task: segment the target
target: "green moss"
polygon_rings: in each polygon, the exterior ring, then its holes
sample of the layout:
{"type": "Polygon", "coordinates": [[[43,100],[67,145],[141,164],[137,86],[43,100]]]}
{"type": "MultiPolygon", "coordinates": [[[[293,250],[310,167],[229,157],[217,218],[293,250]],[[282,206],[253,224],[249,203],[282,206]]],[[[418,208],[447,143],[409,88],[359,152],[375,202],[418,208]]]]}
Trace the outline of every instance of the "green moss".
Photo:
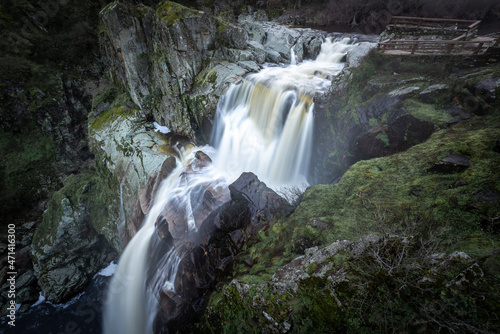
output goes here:
{"type": "Polygon", "coordinates": [[[389,146],[390,144],[389,139],[386,133],[385,132],[381,132],[374,138],[379,140],[383,142],[384,142],[385,146],[389,146]]]}
{"type": "Polygon", "coordinates": [[[228,22],[219,15],[219,16],[216,17],[217,23],[217,30],[218,32],[222,32],[227,30],[231,28],[232,24],[228,22]]]}
{"type": "Polygon", "coordinates": [[[158,17],[163,21],[172,26],[176,21],[187,19],[185,18],[200,17],[202,14],[202,12],[192,9],[183,6],[174,2],[168,1],[159,5],[156,11],[158,17]]]}
{"type": "Polygon", "coordinates": [[[136,116],[141,112],[138,110],[131,110],[124,106],[119,106],[121,107],[107,109],[104,113],[94,118],[90,124],[90,131],[97,131],[101,129],[106,125],[122,117],[136,116]]]}
{"type": "Polygon", "coordinates": [[[379,125],[379,121],[378,120],[374,118],[370,118],[369,121],[369,125],[372,127],[379,125]]]}
{"type": "Polygon", "coordinates": [[[367,244],[352,253],[353,247],[348,246],[322,262],[311,265],[307,270],[309,275],[319,266],[332,268],[323,276],[306,276],[296,281],[297,288],[283,291],[279,284],[252,284],[245,286],[235,281],[221,288],[210,297],[202,328],[212,333],[236,333],[240,331],[249,332],[240,326],[245,326],[259,332],[289,331],[295,333],[385,333],[393,331],[402,332],[466,332],[473,327],[477,331],[498,332],[498,313],[500,307],[498,290],[491,286],[498,278],[496,271],[499,266],[498,256],[489,256],[479,263],[462,258],[429,261],[429,251],[436,251],[434,243],[411,236],[404,237],[387,236],[367,244]]]}
{"type": "Polygon", "coordinates": [[[110,84],[105,84],[94,92],[93,101],[93,108],[97,107],[99,104],[104,102],[109,103],[109,107],[105,111],[95,117],[93,113],[89,114],[89,131],[92,132],[100,130],[107,124],[116,120],[121,117],[134,117],[139,116],[140,112],[133,103],[128,93],[123,91],[117,86],[110,84]]]}
{"type": "Polygon", "coordinates": [[[447,124],[453,117],[445,110],[433,104],[428,104],[418,101],[412,99],[408,99],[404,101],[404,105],[407,111],[418,119],[424,121],[430,122],[437,128],[444,128],[447,124]]]}

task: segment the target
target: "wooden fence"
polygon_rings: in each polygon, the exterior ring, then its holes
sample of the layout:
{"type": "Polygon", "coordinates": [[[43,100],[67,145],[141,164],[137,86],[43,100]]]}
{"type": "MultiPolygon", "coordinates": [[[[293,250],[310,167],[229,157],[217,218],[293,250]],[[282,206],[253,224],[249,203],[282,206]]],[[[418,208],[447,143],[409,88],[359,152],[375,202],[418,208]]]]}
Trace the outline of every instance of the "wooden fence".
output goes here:
{"type": "Polygon", "coordinates": [[[455,53],[466,54],[477,54],[484,50],[485,50],[492,46],[496,46],[500,45],[500,37],[496,39],[490,38],[479,38],[469,41],[454,39],[456,40],[387,40],[379,43],[379,47],[382,52],[408,54],[436,53],[447,54],[455,53]]]}
{"type": "Polygon", "coordinates": [[[429,27],[445,29],[448,28],[455,29],[460,32],[465,33],[459,39],[466,39],[475,31],[476,31],[481,21],[473,20],[446,19],[438,18],[427,18],[415,17],[397,16],[393,16],[391,20],[391,24],[396,25],[407,25],[414,26],[418,28],[423,27],[429,27]]]}

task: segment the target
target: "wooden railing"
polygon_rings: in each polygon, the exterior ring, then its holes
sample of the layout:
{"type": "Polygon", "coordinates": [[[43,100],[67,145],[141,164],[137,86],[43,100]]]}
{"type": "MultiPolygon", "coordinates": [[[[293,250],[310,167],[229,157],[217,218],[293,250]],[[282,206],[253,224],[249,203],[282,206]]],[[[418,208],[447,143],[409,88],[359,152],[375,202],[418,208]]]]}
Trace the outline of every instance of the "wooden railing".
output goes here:
{"type": "Polygon", "coordinates": [[[461,39],[466,39],[472,32],[476,30],[479,25],[481,21],[471,20],[448,19],[436,18],[407,17],[405,16],[393,16],[391,20],[391,24],[396,25],[408,25],[415,26],[419,28],[421,27],[448,28],[453,28],[465,33],[461,39]]]}
{"type": "Polygon", "coordinates": [[[447,54],[456,53],[465,53],[478,54],[481,50],[485,50],[492,46],[496,46],[500,45],[500,37],[496,39],[490,38],[479,38],[476,40],[469,41],[459,40],[387,40],[379,43],[379,47],[383,53],[391,50],[403,53],[415,54],[416,53],[434,53],[432,54],[441,53],[447,54]]]}

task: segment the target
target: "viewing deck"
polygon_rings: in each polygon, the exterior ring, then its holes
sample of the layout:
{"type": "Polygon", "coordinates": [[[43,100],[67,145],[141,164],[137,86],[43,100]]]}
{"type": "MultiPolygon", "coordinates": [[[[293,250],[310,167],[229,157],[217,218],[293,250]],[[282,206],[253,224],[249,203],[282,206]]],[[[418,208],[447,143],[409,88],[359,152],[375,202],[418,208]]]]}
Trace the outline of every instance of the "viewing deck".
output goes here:
{"type": "Polygon", "coordinates": [[[495,37],[477,36],[477,28],[482,21],[411,17],[399,16],[394,16],[388,28],[392,35],[397,35],[394,31],[399,31],[401,36],[384,40],[379,43],[379,49],[383,52],[389,54],[449,54],[472,55],[483,54],[489,47],[496,47],[500,45],[500,35],[495,37]]]}

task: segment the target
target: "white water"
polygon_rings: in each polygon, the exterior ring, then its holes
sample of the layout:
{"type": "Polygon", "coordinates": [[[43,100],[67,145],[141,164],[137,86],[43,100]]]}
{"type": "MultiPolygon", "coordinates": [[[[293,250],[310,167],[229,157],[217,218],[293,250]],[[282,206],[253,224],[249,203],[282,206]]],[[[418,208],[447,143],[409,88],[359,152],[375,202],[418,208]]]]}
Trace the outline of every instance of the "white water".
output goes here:
{"type": "Polygon", "coordinates": [[[190,234],[196,233],[200,223],[195,220],[194,210],[199,203],[194,195],[201,185],[207,185],[212,189],[225,188],[244,172],[251,171],[273,188],[290,184],[301,185],[306,183],[312,143],[314,105],[311,97],[314,92],[327,90],[332,79],[342,68],[340,61],[347,51],[354,47],[348,40],[336,41],[327,40],[322,46],[321,52],[315,61],[306,61],[296,65],[294,59],[288,67],[269,67],[256,74],[249,75],[243,83],[231,86],[226,95],[221,101],[217,113],[216,125],[212,139],[214,147],[189,147],[180,153],[176,168],[163,182],[154,200],[154,204],[146,217],[142,227],[128,244],[120,259],[117,269],[112,279],[104,316],[104,334],[152,334],[152,325],[158,308],[156,296],[160,289],[181,294],[183,291],[175,291],[174,281],[181,256],[175,248],[170,250],[156,266],[156,270],[166,283],[161,287],[153,287],[154,291],[146,291],[146,269],[151,237],[155,230],[155,222],[166,206],[178,207],[185,215],[185,238],[190,240],[190,234]],[[201,150],[212,158],[213,163],[207,166],[187,167],[194,159],[195,152],[201,150]],[[188,168],[189,172],[183,173],[188,168]]]}

